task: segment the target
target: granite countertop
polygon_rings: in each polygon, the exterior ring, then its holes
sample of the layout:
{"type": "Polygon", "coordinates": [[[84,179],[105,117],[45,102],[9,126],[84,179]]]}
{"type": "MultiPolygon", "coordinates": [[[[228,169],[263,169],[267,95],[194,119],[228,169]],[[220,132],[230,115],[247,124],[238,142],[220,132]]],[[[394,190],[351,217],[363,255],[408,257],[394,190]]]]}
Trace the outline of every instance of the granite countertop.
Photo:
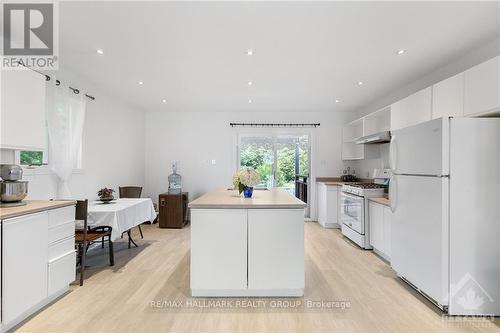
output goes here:
{"type": "Polygon", "coordinates": [[[215,191],[209,192],[194,200],[189,203],[189,207],[193,209],[267,209],[271,208],[280,209],[290,209],[303,208],[307,205],[302,201],[284,191],[279,189],[261,190],[254,190],[252,198],[245,198],[235,190],[220,189],[215,191]]]}
{"type": "Polygon", "coordinates": [[[67,200],[69,201],[43,200],[26,200],[26,205],[13,207],[0,207],[0,220],[17,217],[24,215],[30,214],[52,209],[75,205],[75,201],[67,200]]]}
{"type": "Polygon", "coordinates": [[[375,197],[373,198],[369,198],[369,200],[386,206],[390,206],[390,200],[386,197],[375,197]]]}

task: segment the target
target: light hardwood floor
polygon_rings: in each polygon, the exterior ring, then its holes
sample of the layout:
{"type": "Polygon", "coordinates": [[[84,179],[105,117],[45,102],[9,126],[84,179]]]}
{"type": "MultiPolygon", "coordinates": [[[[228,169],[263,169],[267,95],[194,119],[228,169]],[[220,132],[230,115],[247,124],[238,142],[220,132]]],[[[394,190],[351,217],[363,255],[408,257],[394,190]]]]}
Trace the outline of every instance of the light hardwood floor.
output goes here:
{"type": "MultiPolygon", "coordinates": [[[[441,314],[436,308],[398,279],[388,265],[370,251],[362,251],[344,238],[338,230],[324,229],[314,222],[305,223],[306,271],[306,288],[304,298],[280,299],[256,299],[260,301],[267,301],[266,307],[249,307],[253,303],[245,303],[246,307],[232,308],[194,308],[189,292],[189,264],[190,228],[180,230],[158,229],[157,225],[143,227],[145,240],[138,240],[139,248],[127,250],[125,241],[116,243],[115,267],[108,267],[106,249],[91,252],[89,275],[86,279],[83,287],[73,285],[69,294],[37,314],[18,328],[18,332],[500,332],[500,320],[449,318],[441,314]],[[346,301],[350,308],[307,308],[306,301],[346,301]],[[278,301],[301,302],[301,306],[294,308],[277,308],[278,301]],[[175,308],[173,301],[180,301],[184,307],[175,308]],[[150,304],[159,300],[160,306],[154,307],[150,304]]],[[[250,299],[231,299],[235,302],[250,299]]]]}

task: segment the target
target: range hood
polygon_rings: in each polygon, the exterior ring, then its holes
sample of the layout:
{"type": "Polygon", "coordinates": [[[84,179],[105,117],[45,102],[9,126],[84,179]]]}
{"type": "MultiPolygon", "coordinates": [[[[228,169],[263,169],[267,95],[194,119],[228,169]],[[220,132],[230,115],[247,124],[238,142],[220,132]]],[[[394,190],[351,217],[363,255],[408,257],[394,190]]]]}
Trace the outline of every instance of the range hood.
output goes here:
{"type": "Polygon", "coordinates": [[[355,144],[369,144],[382,143],[386,143],[390,142],[391,136],[390,132],[388,131],[378,133],[362,137],[356,140],[355,144]]]}

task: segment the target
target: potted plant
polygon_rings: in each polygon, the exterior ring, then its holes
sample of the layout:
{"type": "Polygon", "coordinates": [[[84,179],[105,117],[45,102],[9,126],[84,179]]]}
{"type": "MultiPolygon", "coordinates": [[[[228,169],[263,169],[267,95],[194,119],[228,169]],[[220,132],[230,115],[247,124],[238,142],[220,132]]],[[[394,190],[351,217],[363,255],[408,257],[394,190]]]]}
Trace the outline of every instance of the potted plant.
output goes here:
{"type": "Polygon", "coordinates": [[[101,188],[97,193],[97,194],[102,202],[108,202],[113,200],[114,198],[113,194],[114,190],[109,188],[101,188]]]}
{"type": "Polygon", "coordinates": [[[244,167],[237,171],[233,176],[233,182],[235,189],[238,189],[240,195],[243,191],[245,198],[251,198],[253,193],[253,187],[259,184],[261,180],[259,173],[255,169],[248,167],[244,167]]]}

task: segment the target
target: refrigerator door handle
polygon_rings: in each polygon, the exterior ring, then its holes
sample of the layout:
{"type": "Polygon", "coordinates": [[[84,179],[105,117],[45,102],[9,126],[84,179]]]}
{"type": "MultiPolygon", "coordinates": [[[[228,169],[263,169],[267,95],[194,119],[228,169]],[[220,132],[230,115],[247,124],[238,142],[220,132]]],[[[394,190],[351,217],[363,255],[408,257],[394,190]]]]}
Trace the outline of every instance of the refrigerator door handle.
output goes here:
{"type": "Polygon", "coordinates": [[[395,172],[397,168],[397,149],[396,136],[392,135],[390,143],[389,156],[390,168],[395,172]]]}
{"type": "Polygon", "coordinates": [[[390,208],[393,214],[396,210],[397,206],[397,186],[396,175],[394,175],[390,178],[389,189],[389,194],[390,208]]]}

